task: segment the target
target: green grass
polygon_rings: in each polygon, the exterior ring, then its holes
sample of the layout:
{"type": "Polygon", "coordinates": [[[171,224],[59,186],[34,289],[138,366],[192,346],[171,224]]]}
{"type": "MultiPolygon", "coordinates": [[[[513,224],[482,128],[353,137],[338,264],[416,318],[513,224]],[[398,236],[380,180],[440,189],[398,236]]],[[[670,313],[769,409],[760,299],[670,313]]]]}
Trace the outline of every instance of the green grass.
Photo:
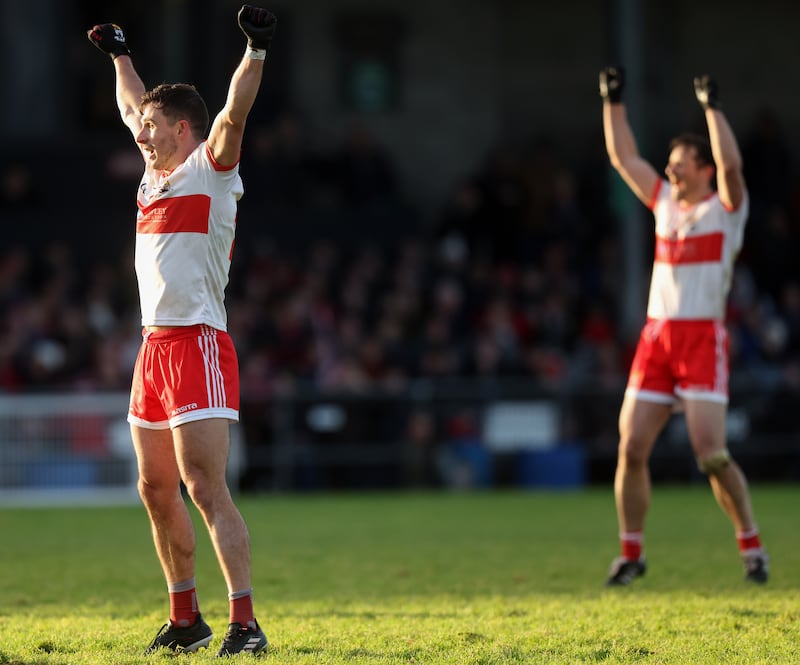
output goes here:
{"type": "MultiPolygon", "coordinates": [[[[648,575],[628,589],[605,589],[602,585],[610,559],[617,554],[614,508],[610,488],[571,493],[375,494],[244,498],[238,501],[251,530],[257,615],[271,641],[270,653],[260,662],[332,664],[671,663],[779,664],[800,663],[800,489],[790,486],[756,486],[752,493],[761,529],[772,557],[773,577],[765,588],[744,584],[731,528],[706,487],[655,488],[647,534],[648,575]]],[[[198,591],[202,611],[217,633],[211,649],[190,656],[140,655],[167,614],[166,589],[153,551],[144,509],[136,506],[119,508],[0,509],[0,665],[124,665],[130,663],[211,663],[227,620],[226,590],[204,531],[198,531],[198,591]]]]}

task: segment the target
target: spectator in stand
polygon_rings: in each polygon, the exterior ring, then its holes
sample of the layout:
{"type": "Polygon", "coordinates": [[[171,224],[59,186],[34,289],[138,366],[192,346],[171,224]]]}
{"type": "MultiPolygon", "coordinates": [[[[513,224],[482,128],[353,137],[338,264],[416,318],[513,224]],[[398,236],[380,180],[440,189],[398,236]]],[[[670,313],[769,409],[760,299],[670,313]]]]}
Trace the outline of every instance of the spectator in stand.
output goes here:
{"type": "Polygon", "coordinates": [[[483,189],[474,178],[462,177],[455,184],[450,192],[440,216],[435,234],[436,240],[443,252],[451,248],[459,249],[472,261],[490,251],[492,244],[493,227],[486,215],[486,204],[483,189]]]}

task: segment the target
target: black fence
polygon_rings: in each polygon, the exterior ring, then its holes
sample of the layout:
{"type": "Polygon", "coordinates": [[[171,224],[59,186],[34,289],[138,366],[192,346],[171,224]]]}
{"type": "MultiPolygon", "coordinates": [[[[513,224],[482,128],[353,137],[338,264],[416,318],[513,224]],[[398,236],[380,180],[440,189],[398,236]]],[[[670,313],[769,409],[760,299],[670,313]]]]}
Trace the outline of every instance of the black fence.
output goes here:
{"type": "MultiPolygon", "coordinates": [[[[400,488],[469,488],[514,487],[571,488],[612,482],[616,460],[618,411],[622,398],[622,389],[586,385],[550,390],[526,381],[417,380],[397,390],[362,393],[323,393],[311,388],[295,387],[287,394],[242,404],[242,420],[246,456],[241,483],[242,491],[300,491],[400,488]]],[[[800,392],[785,384],[770,388],[744,386],[733,389],[727,419],[729,448],[751,481],[800,481],[800,392]]],[[[683,418],[677,413],[669,422],[656,445],[651,464],[653,482],[689,483],[702,480],[692,455],[683,418]]]]}

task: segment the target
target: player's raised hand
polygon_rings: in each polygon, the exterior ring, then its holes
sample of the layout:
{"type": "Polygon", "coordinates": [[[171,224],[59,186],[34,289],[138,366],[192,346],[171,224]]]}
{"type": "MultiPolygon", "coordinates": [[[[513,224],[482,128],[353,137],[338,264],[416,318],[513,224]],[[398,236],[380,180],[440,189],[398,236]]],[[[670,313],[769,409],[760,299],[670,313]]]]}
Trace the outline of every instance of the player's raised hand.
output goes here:
{"type": "Polygon", "coordinates": [[[710,75],[704,75],[699,77],[694,77],[694,87],[696,96],[698,101],[704,110],[711,109],[720,109],[718,84],[710,75]]]}
{"type": "Polygon", "coordinates": [[[599,90],[601,98],[605,101],[613,103],[620,103],[622,100],[622,93],[625,81],[624,68],[617,66],[610,66],[601,70],[599,74],[599,90]]]}
{"type": "Polygon", "coordinates": [[[117,24],[110,23],[96,25],[91,29],[87,31],[87,35],[90,41],[99,49],[110,56],[112,60],[121,55],[126,55],[130,56],[130,53],[123,30],[117,24]]]}
{"type": "Polygon", "coordinates": [[[238,23],[241,29],[248,38],[248,47],[255,49],[268,51],[276,28],[277,20],[275,16],[268,10],[250,5],[243,5],[238,14],[238,23]]]}

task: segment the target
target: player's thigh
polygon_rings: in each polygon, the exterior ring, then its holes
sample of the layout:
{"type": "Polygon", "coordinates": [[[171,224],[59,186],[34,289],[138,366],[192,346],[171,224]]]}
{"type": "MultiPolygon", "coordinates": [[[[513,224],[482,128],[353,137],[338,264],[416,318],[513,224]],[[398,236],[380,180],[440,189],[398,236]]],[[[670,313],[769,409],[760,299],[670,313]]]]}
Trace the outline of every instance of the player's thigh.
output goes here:
{"type": "Polygon", "coordinates": [[[150,486],[155,487],[174,487],[180,484],[180,476],[175,451],[172,433],[169,429],[152,429],[131,425],[132,438],[137,459],[137,463],[140,480],[150,486]]]}
{"type": "Polygon", "coordinates": [[[620,446],[621,452],[638,457],[648,457],[659,434],[667,422],[671,413],[671,405],[659,402],[653,402],[640,399],[633,394],[627,393],[624,398],[619,417],[620,446]]]}
{"type": "Polygon", "coordinates": [[[688,433],[693,450],[696,456],[702,458],[724,449],[726,444],[726,419],[727,405],[718,401],[708,400],[685,400],[684,407],[688,433]]]}
{"type": "Polygon", "coordinates": [[[207,483],[224,483],[230,443],[230,421],[223,418],[211,418],[187,422],[174,428],[173,434],[177,459],[183,478],[187,483],[191,481],[207,483]]]}

